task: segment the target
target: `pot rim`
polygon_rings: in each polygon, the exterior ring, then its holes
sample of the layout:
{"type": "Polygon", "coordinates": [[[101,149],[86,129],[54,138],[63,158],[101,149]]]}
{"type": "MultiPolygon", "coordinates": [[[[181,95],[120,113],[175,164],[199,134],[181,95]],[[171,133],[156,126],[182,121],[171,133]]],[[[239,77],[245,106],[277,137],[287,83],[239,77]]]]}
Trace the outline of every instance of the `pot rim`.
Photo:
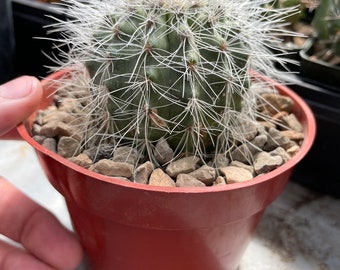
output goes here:
{"type": "MultiPolygon", "coordinates": [[[[299,111],[302,116],[305,137],[300,149],[290,160],[272,171],[241,183],[236,183],[224,185],[220,185],[205,187],[163,187],[137,183],[119,179],[114,177],[107,176],[91,171],[76,164],[60,156],[56,153],[47,149],[33,139],[28,131],[29,121],[32,117],[17,126],[17,129],[20,136],[36,150],[42,153],[72,169],[80,173],[102,181],[114,184],[128,188],[132,188],[146,191],[150,191],[166,193],[195,193],[218,192],[245,188],[256,185],[269,180],[291,169],[300,161],[301,161],[311,148],[313,144],[316,134],[316,122],[312,111],[305,101],[291,89],[284,85],[257,73],[253,72],[254,75],[261,80],[271,81],[279,92],[292,98],[294,102],[294,112],[299,111]]],[[[64,69],[51,74],[42,80],[42,85],[47,85],[50,81],[58,78],[66,72],[64,69]]],[[[44,95],[49,101],[43,100],[41,104],[44,106],[50,102],[51,98],[51,91],[47,91],[44,95]]]]}

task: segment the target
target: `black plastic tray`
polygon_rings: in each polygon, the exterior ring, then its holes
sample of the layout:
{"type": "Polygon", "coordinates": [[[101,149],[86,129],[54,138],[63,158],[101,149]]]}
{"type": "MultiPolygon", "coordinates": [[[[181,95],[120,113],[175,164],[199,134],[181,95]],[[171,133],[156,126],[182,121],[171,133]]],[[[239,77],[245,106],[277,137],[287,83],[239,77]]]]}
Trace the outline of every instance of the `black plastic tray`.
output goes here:
{"type": "Polygon", "coordinates": [[[294,171],[292,179],[312,189],[338,197],[340,197],[340,109],[340,88],[335,91],[331,90],[307,83],[300,78],[301,82],[290,86],[294,91],[304,98],[314,112],[317,123],[317,134],[315,142],[311,150],[294,171]]]}

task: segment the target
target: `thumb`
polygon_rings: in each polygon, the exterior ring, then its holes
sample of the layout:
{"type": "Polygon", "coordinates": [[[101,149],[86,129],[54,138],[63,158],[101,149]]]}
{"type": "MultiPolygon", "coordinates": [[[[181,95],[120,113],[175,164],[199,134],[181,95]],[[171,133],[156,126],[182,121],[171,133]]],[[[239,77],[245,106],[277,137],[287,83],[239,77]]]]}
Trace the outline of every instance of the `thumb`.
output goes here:
{"type": "Polygon", "coordinates": [[[15,136],[12,133],[12,129],[18,124],[28,117],[38,106],[40,102],[42,95],[42,87],[39,80],[37,78],[30,76],[22,76],[6,83],[0,86],[0,136],[5,135],[4,137],[8,137],[15,136]]]}

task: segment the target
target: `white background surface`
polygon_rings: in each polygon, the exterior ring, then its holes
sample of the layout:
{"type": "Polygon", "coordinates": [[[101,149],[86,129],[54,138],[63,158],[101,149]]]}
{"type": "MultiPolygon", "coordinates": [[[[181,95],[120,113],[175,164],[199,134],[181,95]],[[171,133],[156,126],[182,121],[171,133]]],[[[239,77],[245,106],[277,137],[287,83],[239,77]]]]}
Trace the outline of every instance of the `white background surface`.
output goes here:
{"type": "MultiPolygon", "coordinates": [[[[250,243],[238,269],[241,270],[340,270],[340,201],[323,194],[318,194],[300,186],[294,182],[290,182],[283,193],[266,211],[253,238],[250,243]]],[[[72,227],[63,197],[50,185],[38,163],[34,150],[27,143],[20,141],[0,141],[0,174],[37,202],[54,213],[67,228],[72,229],[72,227]]]]}

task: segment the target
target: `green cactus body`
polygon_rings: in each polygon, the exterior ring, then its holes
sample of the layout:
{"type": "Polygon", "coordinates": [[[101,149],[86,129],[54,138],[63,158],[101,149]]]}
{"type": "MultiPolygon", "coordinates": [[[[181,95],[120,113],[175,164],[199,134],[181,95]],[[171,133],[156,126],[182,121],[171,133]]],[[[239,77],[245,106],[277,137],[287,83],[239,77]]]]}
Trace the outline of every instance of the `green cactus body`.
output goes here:
{"type": "MultiPolygon", "coordinates": [[[[256,112],[250,110],[256,102],[249,91],[250,83],[250,69],[266,74],[274,70],[272,62],[276,59],[269,50],[271,23],[264,15],[263,3],[271,2],[266,0],[246,1],[204,0],[188,1],[184,0],[154,1],[116,0],[118,1],[90,1],[84,5],[76,1],[70,1],[76,8],[73,15],[83,18],[65,26],[71,34],[69,39],[75,48],[68,58],[69,64],[81,63],[85,65],[91,78],[92,87],[90,91],[95,101],[92,111],[97,115],[106,114],[109,121],[97,118],[97,125],[103,125],[108,132],[104,137],[113,139],[115,145],[128,145],[138,148],[154,162],[153,151],[154,145],[160,138],[164,138],[177,155],[195,155],[203,158],[212,153],[226,152],[230,141],[242,139],[242,135],[236,132],[241,121],[253,121],[256,117],[256,112]],[[85,26],[78,23],[89,20],[85,26]],[[244,110],[245,106],[249,112],[244,110]]],[[[277,20],[283,15],[278,13],[277,20]]]]}
{"type": "Polygon", "coordinates": [[[164,136],[173,148],[185,149],[191,155],[198,144],[207,151],[214,146],[217,137],[225,131],[225,114],[231,111],[242,111],[242,99],[240,94],[249,88],[248,67],[249,50],[244,42],[237,37],[237,25],[218,9],[215,14],[203,7],[193,5],[181,9],[177,7],[173,9],[166,4],[158,5],[150,4],[143,7],[129,7],[129,12],[110,16],[109,21],[113,24],[108,27],[100,27],[93,42],[101,44],[101,51],[107,55],[111,65],[102,70],[102,63],[98,61],[87,61],[86,65],[92,78],[96,84],[104,84],[110,94],[107,105],[111,117],[114,121],[113,134],[139,144],[138,140],[145,140],[152,143],[164,136]],[[109,68],[113,73],[108,73],[109,68]]]}

